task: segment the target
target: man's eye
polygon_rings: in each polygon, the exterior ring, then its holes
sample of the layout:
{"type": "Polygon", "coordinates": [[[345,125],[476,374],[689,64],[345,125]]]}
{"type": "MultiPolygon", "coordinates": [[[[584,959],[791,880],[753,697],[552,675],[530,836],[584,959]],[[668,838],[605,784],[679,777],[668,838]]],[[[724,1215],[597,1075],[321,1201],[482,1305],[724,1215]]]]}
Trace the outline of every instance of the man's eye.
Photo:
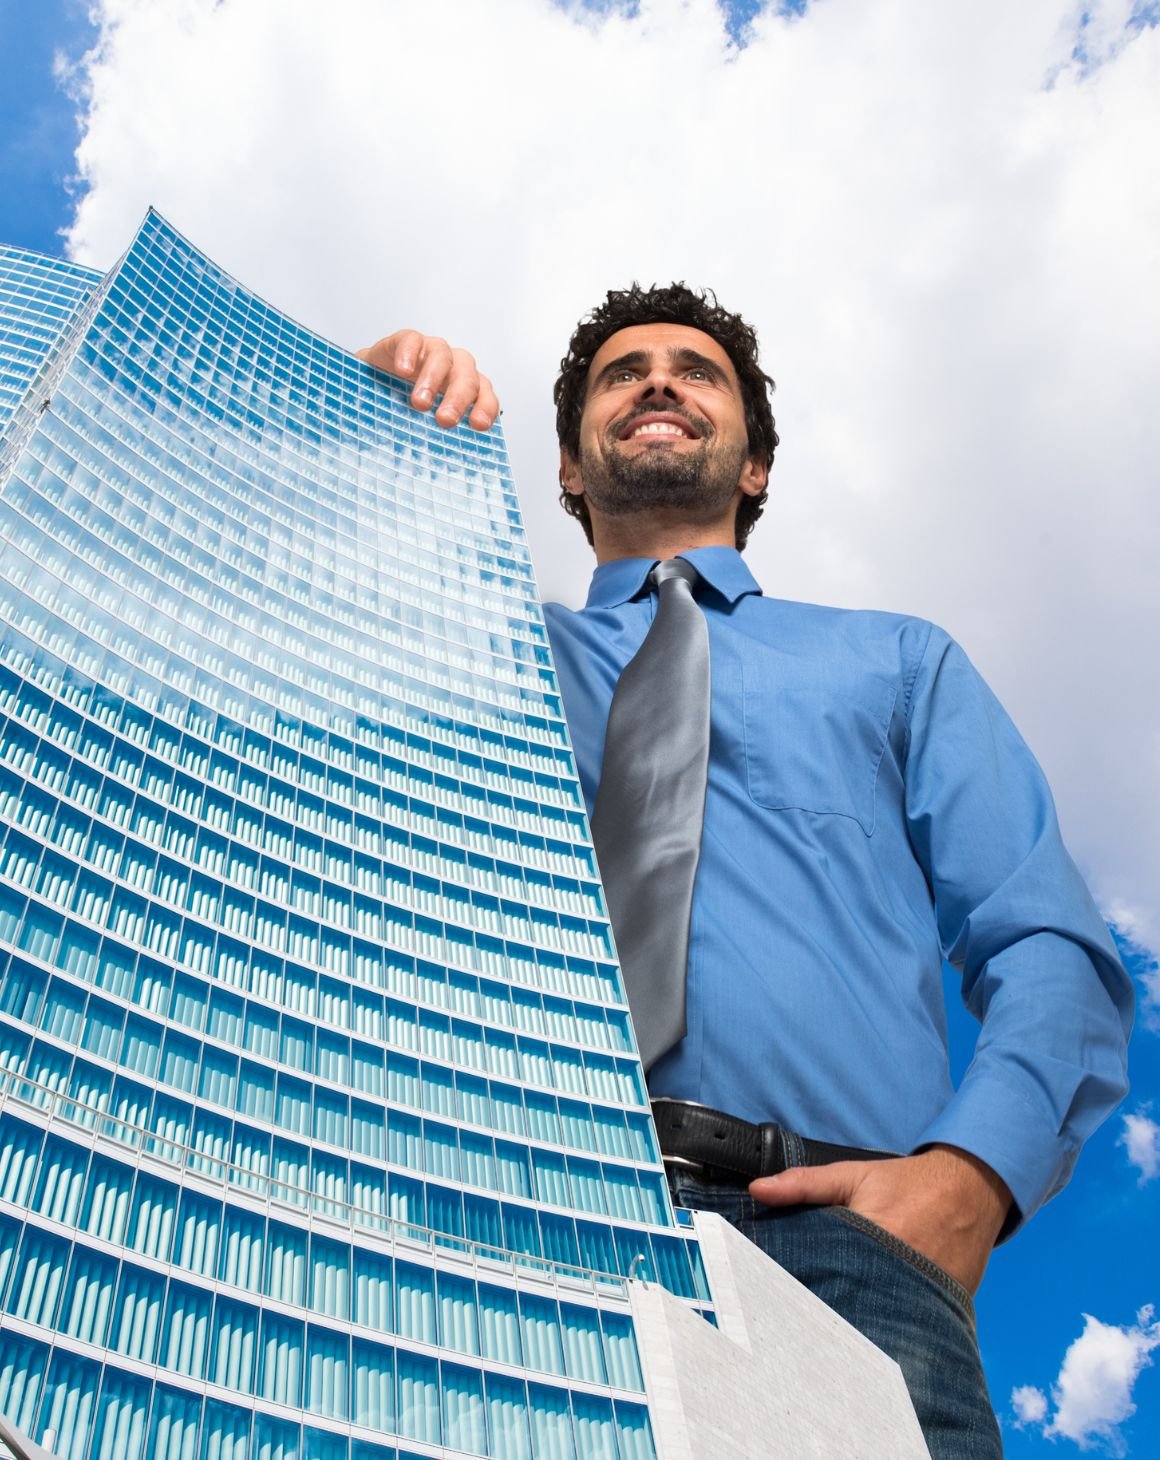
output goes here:
{"type": "Polygon", "coordinates": [[[621,370],[616,371],[611,378],[613,383],[623,383],[635,380],[635,372],[626,368],[621,370]]]}
{"type": "Polygon", "coordinates": [[[703,367],[692,367],[686,374],[686,378],[710,381],[712,377],[709,371],[703,367]]]}

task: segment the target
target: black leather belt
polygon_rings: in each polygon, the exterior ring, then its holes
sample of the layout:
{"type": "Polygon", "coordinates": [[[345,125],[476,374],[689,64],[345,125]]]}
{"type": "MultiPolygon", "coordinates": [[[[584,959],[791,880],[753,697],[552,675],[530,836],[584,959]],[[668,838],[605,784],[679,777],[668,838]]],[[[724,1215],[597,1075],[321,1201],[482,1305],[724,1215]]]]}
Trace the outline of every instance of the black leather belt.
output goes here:
{"type": "Polygon", "coordinates": [[[795,1166],[815,1166],[850,1160],[874,1160],[894,1157],[897,1152],[849,1147],[801,1137],[771,1122],[755,1124],[708,1107],[685,1101],[662,1098],[651,1101],[664,1164],[701,1169],[711,1179],[739,1182],[776,1174],[795,1166]]]}

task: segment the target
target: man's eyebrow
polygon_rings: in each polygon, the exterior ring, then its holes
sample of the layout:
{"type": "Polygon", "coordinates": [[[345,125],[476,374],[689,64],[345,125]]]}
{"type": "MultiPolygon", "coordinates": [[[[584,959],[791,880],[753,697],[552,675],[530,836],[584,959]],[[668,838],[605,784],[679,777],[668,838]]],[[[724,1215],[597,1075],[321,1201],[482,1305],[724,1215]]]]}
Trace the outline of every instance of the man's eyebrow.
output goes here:
{"type": "Polygon", "coordinates": [[[625,369],[638,369],[647,366],[649,357],[644,350],[636,350],[622,355],[607,363],[600,371],[593,384],[600,384],[615,373],[625,369]]]}
{"type": "Polygon", "coordinates": [[[683,368],[700,368],[719,378],[724,378],[725,372],[720,364],[716,361],[687,346],[671,349],[669,353],[670,362],[674,365],[683,368]]]}
{"type": "MultiPolygon", "coordinates": [[[[672,346],[667,352],[669,363],[676,368],[686,369],[701,368],[718,379],[725,379],[725,372],[718,362],[687,346],[672,346]]],[[[618,357],[605,365],[591,384],[599,385],[615,374],[624,369],[648,369],[650,357],[646,351],[635,350],[618,357]]]]}

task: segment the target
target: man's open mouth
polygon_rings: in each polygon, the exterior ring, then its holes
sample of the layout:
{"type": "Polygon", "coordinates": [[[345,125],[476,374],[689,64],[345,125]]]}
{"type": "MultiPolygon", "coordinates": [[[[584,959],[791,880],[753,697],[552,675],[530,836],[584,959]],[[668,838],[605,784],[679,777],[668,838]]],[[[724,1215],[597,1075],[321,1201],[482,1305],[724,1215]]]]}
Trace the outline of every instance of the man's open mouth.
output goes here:
{"type": "Polygon", "coordinates": [[[621,442],[637,439],[699,439],[699,434],[687,420],[674,414],[651,414],[634,418],[621,431],[618,438],[621,442]]]}

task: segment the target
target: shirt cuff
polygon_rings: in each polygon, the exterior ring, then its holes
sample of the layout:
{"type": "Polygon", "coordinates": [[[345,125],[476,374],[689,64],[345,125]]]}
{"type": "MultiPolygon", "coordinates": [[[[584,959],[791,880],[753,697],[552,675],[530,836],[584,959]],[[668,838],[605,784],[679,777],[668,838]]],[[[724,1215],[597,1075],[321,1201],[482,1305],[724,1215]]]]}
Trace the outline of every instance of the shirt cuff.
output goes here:
{"type": "Polygon", "coordinates": [[[1055,1130],[1048,1130],[1043,1111],[1030,1101],[1020,1081],[993,1067],[972,1080],[970,1074],[942,1113],[928,1126],[912,1149],[912,1154],[935,1144],[957,1147],[988,1165],[1006,1184],[1014,1200],[996,1242],[1006,1241],[1051,1197],[1067,1183],[1078,1156],[1078,1147],[1066,1145],[1055,1130]]]}

